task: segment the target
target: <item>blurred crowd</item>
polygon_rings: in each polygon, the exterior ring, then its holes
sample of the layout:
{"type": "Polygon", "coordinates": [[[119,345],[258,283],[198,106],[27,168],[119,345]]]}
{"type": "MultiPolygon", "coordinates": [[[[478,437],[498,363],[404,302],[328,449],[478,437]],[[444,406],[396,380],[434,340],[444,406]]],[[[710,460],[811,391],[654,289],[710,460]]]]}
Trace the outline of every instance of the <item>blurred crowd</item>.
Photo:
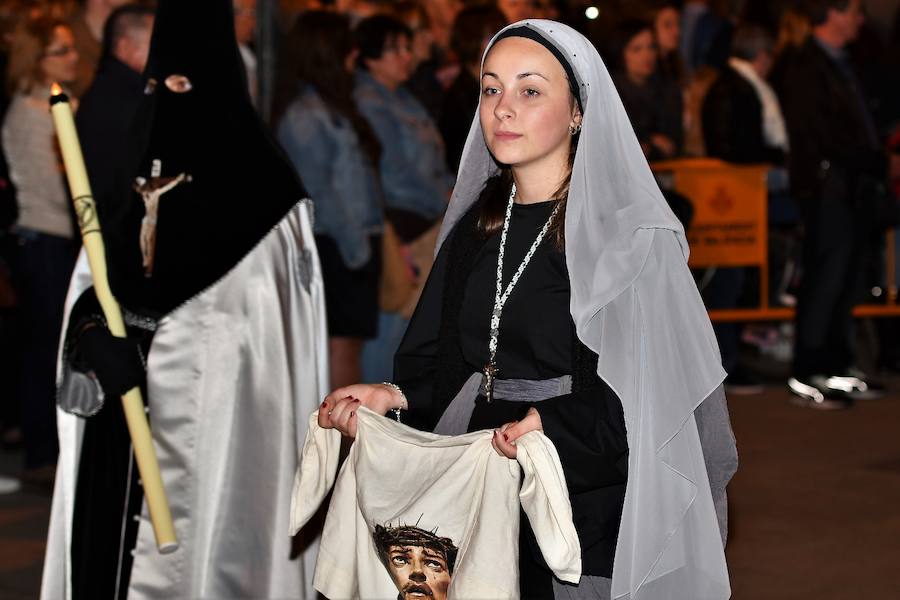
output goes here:
{"type": "MultiPolygon", "coordinates": [[[[875,386],[857,367],[851,309],[855,303],[884,301],[885,234],[898,224],[897,194],[900,187],[900,12],[888,1],[877,19],[867,19],[861,0],[684,1],[422,0],[287,0],[258,7],[255,0],[234,0],[235,30],[252,98],[315,201],[315,229],[326,289],[332,385],[391,380],[392,358],[431,265],[433,247],[478,100],[481,55],[492,35],[505,24],[527,18],[561,19],[587,34],[606,61],[648,161],[708,156],[736,164],[768,164],[772,303],[797,307],[792,349],[778,358],[792,362],[791,390],[811,407],[841,407],[875,386]]],[[[1,139],[0,186],[0,429],[5,447],[25,445],[26,475],[37,482],[51,480],[55,461],[55,364],[66,287],[80,245],[46,101],[51,82],[60,82],[76,103],[78,125],[95,195],[111,193],[116,158],[141,97],[153,17],[153,3],[116,0],[7,0],[0,5],[1,139]]],[[[716,324],[731,392],[752,392],[759,386],[741,362],[741,346],[750,343],[765,350],[786,328],[716,324]]],[[[735,308],[758,296],[759,274],[755,269],[721,268],[696,273],[709,308],[735,308]]],[[[886,320],[881,332],[877,367],[900,369],[900,349],[894,323],[886,320]]],[[[690,198],[665,190],[673,211],[689,229],[693,211],[690,198]]]]}

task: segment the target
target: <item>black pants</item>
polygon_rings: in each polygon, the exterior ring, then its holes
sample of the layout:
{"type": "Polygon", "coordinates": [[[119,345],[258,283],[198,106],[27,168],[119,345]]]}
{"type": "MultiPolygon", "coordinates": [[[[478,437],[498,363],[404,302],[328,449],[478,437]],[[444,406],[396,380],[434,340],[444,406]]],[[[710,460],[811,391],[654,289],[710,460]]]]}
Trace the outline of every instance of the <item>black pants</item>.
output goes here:
{"type": "Polygon", "coordinates": [[[20,306],[21,360],[19,367],[20,383],[19,387],[22,427],[25,440],[25,468],[34,468],[54,463],[58,452],[55,413],[55,378],[57,351],[60,337],[65,298],[78,249],[77,243],[69,239],[33,231],[19,231],[19,239],[16,275],[20,306]]]}
{"type": "MultiPolygon", "coordinates": [[[[725,267],[718,268],[703,293],[703,298],[709,310],[722,309],[736,309],[743,289],[745,278],[745,267],[725,267]]],[[[742,324],[733,322],[717,322],[712,325],[719,345],[722,358],[723,367],[730,375],[737,368],[739,356],[739,340],[742,324]]]]}
{"type": "Polygon", "coordinates": [[[806,203],[802,221],[805,231],[802,263],[803,273],[798,296],[794,366],[794,375],[802,379],[815,374],[840,374],[855,363],[853,340],[854,334],[852,310],[858,297],[864,270],[863,260],[868,237],[872,234],[871,211],[857,185],[833,172],[824,178],[821,196],[806,203]]]}
{"type": "MultiPolygon", "coordinates": [[[[14,297],[12,303],[7,296],[6,302],[0,305],[0,379],[3,383],[4,392],[0,397],[0,432],[5,428],[20,428],[19,383],[20,341],[18,311],[14,297]]],[[[17,252],[17,244],[13,235],[0,231],[0,281],[0,286],[14,288],[13,273],[17,252]]]]}
{"type": "MultiPolygon", "coordinates": [[[[95,599],[124,600],[127,596],[133,559],[131,552],[136,543],[139,524],[134,518],[142,512],[143,490],[138,483],[139,475],[134,459],[121,401],[117,398],[107,398],[100,412],[85,420],[73,514],[71,553],[72,570],[71,575],[73,600],[91,600],[95,599]]],[[[146,398],[146,389],[142,389],[142,395],[146,398]]]]}

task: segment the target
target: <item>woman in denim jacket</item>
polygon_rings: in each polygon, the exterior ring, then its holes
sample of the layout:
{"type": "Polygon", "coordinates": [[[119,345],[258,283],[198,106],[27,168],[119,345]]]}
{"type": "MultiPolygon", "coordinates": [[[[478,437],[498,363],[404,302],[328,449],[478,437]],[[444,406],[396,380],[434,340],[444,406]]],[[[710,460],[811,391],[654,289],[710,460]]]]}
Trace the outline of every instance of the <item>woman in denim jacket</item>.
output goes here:
{"type": "Polygon", "coordinates": [[[381,235],[383,224],[381,191],[376,168],[381,151],[376,137],[354,104],[352,67],[355,56],[348,20],[345,16],[312,10],[301,16],[290,32],[285,44],[273,122],[277,123],[277,137],[289,156],[314,201],[316,239],[323,271],[328,318],[332,386],[361,379],[360,356],[364,341],[376,336],[378,313],[378,285],[381,262],[381,235]]]}
{"type": "MultiPolygon", "coordinates": [[[[430,266],[436,224],[443,216],[454,179],[446,167],[443,141],[437,128],[427,111],[402,84],[411,76],[412,58],[410,47],[412,35],[408,27],[398,20],[382,14],[362,20],[355,30],[358,52],[355,95],[357,105],[376,133],[382,148],[379,169],[386,207],[386,214],[407,250],[407,255],[420,257],[411,261],[420,281],[424,281],[430,266]]],[[[406,329],[408,315],[401,313],[380,314],[378,338],[367,344],[363,356],[364,380],[389,380],[393,371],[392,358],[406,329]]]]}

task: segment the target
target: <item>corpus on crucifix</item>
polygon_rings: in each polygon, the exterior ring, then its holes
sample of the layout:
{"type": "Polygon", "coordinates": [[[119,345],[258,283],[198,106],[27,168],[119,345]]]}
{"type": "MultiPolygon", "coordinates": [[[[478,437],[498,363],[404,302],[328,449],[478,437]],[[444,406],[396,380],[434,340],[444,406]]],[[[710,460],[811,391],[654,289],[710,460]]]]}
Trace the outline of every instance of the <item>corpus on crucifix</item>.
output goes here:
{"type": "Polygon", "coordinates": [[[161,177],[161,160],[155,158],[152,162],[150,178],[139,177],[135,179],[134,189],[141,195],[145,206],[145,214],[142,221],[139,241],[142,255],[142,263],[147,277],[152,276],[153,262],[155,250],[157,217],[160,197],[168,191],[172,189],[182,182],[191,180],[190,174],[182,173],[174,177],[161,177]]]}

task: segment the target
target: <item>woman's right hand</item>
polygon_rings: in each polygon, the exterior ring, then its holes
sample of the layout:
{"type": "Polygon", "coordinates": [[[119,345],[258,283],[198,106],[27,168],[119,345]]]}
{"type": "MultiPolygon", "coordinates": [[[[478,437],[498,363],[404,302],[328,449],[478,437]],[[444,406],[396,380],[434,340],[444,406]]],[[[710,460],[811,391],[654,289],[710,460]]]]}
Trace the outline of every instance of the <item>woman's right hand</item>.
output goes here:
{"type": "Polygon", "coordinates": [[[334,390],[326,397],[319,410],[318,419],[318,425],[323,428],[335,428],[347,437],[355,438],[357,425],[356,413],[359,407],[363,406],[376,413],[382,415],[395,408],[403,408],[404,400],[402,394],[392,387],[384,384],[355,384],[334,390]]]}

